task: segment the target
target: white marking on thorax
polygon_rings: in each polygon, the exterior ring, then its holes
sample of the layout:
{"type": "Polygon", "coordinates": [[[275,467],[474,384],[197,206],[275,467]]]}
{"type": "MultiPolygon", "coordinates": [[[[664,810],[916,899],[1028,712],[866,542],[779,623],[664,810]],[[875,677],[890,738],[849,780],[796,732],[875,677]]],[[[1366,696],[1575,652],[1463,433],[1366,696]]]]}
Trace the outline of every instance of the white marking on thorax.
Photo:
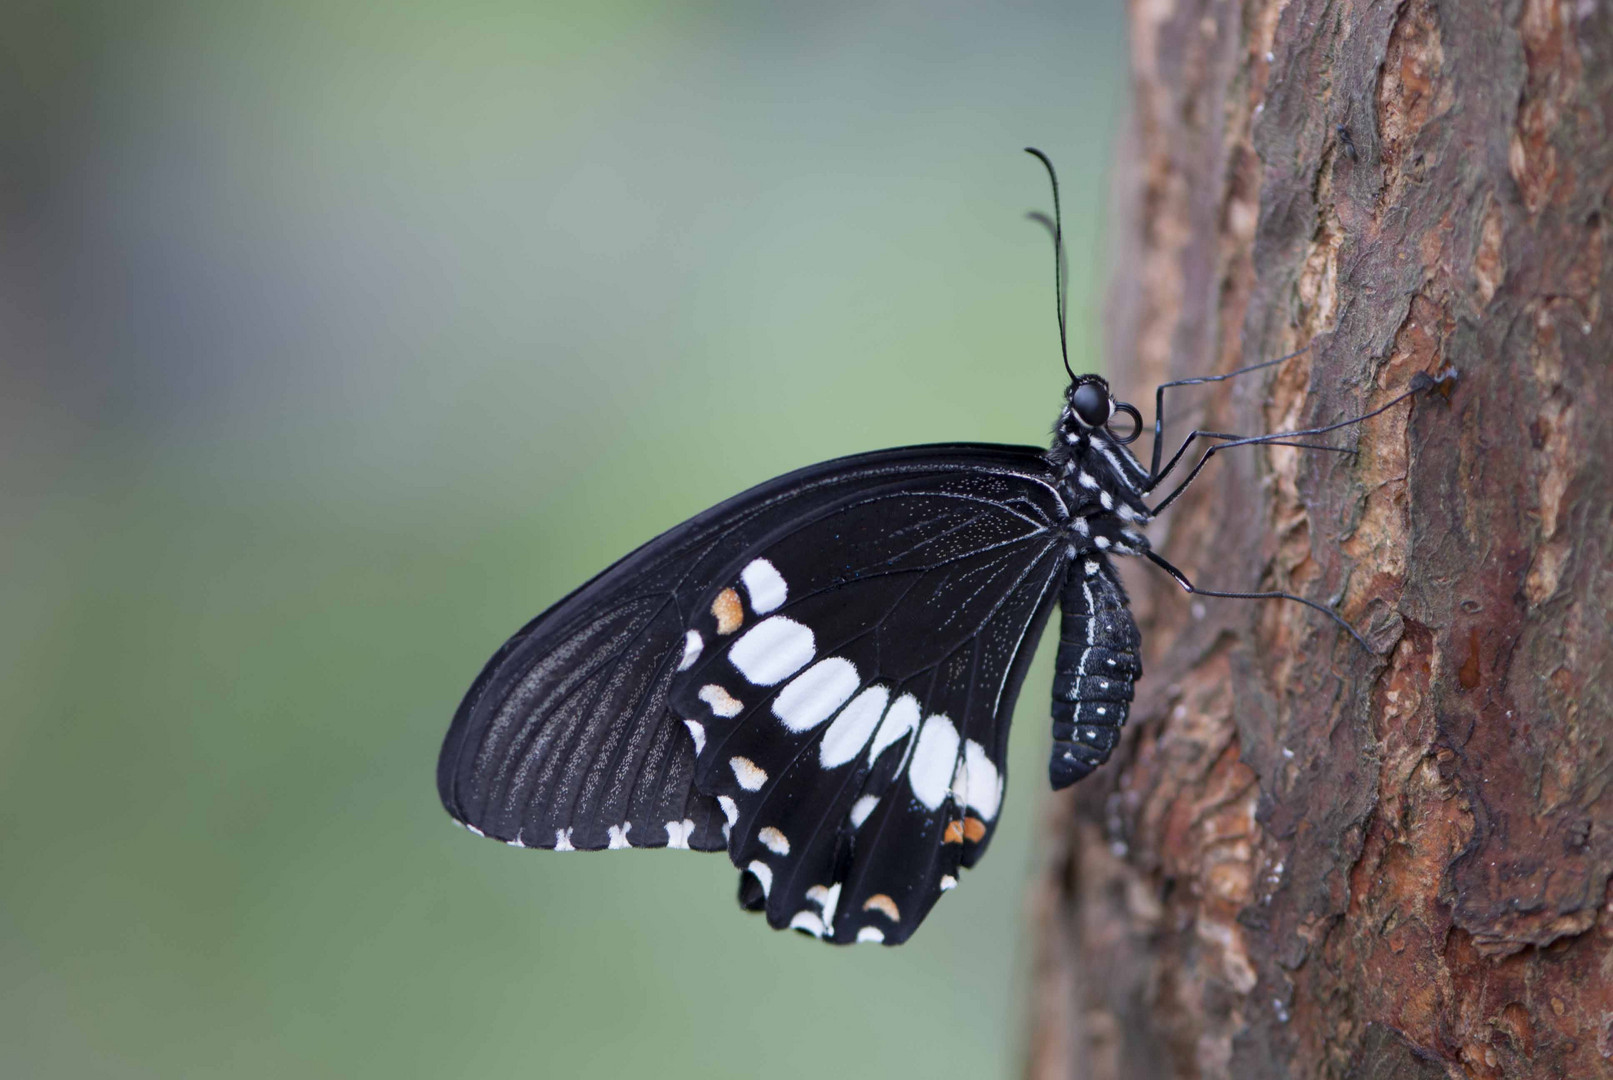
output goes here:
{"type": "MultiPolygon", "coordinates": [[[[1108,461],[1115,473],[1117,480],[1131,490],[1136,491],[1137,487],[1133,470],[1126,467],[1114,451],[1110,449],[1105,440],[1098,440],[1094,439],[1094,446],[1108,461]]],[[[1136,472],[1141,472],[1140,465],[1135,465],[1136,472]]]]}
{"type": "Polygon", "coordinates": [[[770,709],[789,731],[800,733],[809,731],[829,718],[856,692],[861,680],[856,667],[849,659],[830,657],[816,663],[794,678],[774,699],[770,709]]]}
{"type": "Polygon", "coordinates": [[[741,572],[741,579],[746,588],[753,612],[763,614],[773,611],[784,603],[788,594],[786,582],[774,565],[768,559],[758,558],[749,563],[741,572]]]}
{"type": "Polygon", "coordinates": [[[764,686],[775,685],[792,675],[810,662],[815,654],[815,639],[812,631],[800,623],[782,616],[771,616],[753,627],[735,641],[729,651],[730,662],[753,684],[764,686]]]}

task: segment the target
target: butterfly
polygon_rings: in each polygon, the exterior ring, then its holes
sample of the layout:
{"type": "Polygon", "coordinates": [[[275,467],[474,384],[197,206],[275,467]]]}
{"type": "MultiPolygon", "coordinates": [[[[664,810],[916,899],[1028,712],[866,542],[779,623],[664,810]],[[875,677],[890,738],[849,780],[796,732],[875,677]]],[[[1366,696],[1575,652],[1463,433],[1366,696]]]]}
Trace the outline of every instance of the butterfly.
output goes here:
{"type": "MultiPolygon", "coordinates": [[[[877,451],[817,464],[768,481],[688,520],[633,551],[524,626],[489,660],[459,706],[441,750],[436,781],[448,814],[471,831],[519,847],[573,851],[637,847],[724,851],[740,871],[738,902],[777,928],[792,928],[831,943],[903,943],[989,846],[1003,801],[1008,727],[1030,660],[1056,603],[1061,612],[1052,696],[1051,786],[1070,786],[1106,761],[1119,740],[1142,669],[1139,634],[1112,556],[1144,556],[1200,595],[1298,600],[1349,626],[1321,604],[1279,591],[1231,593],[1200,589],[1151,549],[1142,528],[1182,493],[1218,450],[1257,443],[1341,450],[1306,440],[1384,411],[1313,429],[1247,437],[1196,431],[1161,465],[1164,389],[1229,378],[1291,359],[1283,357],[1226,374],[1166,383],[1157,390],[1151,466],[1145,468],[1129,448],[1144,431],[1139,410],[1115,398],[1102,376],[1071,372],[1068,386],[1050,447],[946,444],[877,451]],[[1190,449],[1211,442],[1185,477],[1165,489],[1190,449]]],[[[1030,149],[1046,167],[1054,190],[1055,285],[1062,345],[1065,331],[1057,177],[1045,155],[1030,149]]]]}

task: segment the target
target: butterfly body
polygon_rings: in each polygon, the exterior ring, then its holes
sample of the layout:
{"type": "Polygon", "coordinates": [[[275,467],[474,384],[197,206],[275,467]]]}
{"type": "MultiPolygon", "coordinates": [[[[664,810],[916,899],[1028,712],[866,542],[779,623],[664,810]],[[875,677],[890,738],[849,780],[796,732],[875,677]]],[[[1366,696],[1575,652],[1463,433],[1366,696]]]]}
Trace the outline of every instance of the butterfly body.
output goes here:
{"type": "Polygon", "coordinates": [[[1141,530],[1152,518],[1144,498],[1150,474],[1104,424],[1085,423],[1077,410],[1077,397],[1086,382],[1073,383],[1048,456],[1061,481],[1061,490],[1071,510],[1068,562],[1060,603],[1062,613],[1060,641],[1056,656],[1052,711],[1054,743],[1049,764],[1050,782],[1056,791],[1077,782],[1108,759],[1128,715],[1135,680],[1141,677],[1140,637],[1129,611],[1129,602],[1109,554],[1144,555],[1151,549],[1141,530]]]}

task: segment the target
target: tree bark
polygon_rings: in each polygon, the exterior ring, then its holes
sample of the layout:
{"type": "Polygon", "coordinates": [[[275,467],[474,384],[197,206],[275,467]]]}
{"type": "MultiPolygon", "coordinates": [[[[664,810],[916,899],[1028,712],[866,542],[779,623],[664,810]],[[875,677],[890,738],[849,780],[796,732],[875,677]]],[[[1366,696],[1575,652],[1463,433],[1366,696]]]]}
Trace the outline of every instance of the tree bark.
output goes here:
{"type": "Polygon", "coordinates": [[[1129,734],[1112,764],[1048,808],[1049,853],[1034,902],[1037,963],[1029,1074],[1037,1078],[1588,1077],[1613,1075],[1613,648],[1613,328],[1605,309],[1613,274],[1607,203],[1613,184],[1613,8],[1606,0],[1479,2],[1328,0],[1133,0],[1134,121],[1119,169],[1111,367],[1122,396],[1148,409],[1159,381],[1233,369],[1308,346],[1307,353],[1269,371],[1167,394],[1168,430],[1271,431],[1331,422],[1374,409],[1424,374],[1455,366],[1460,382],[1327,437],[1358,456],[1259,446],[1220,453],[1154,533],[1155,546],[1203,587],[1289,590],[1336,607],[1371,643],[1367,651],[1301,604],[1189,598],[1146,566],[1127,569],[1147,652],[1129,734]]]}

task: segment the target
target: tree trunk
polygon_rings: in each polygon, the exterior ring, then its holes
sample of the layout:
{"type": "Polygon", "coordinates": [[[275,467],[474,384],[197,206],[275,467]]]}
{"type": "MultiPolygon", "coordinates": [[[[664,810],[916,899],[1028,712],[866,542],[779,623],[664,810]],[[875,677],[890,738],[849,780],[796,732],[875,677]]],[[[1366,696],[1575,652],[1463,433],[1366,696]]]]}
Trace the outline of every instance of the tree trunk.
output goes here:
{"type": "Polygon", "coordinates": [[[1613,669],[1609,622],[1613,583],[1613,328],[1604,309],[1613,275],[1607,204],[1613,178],[1613,9],[1608,0],[1477,2],[1327,0],[1134,0],[1134,127],[1119,169],[1111,366],[1122,396],[1148,408],[1158,381],[1231,369],[1310,346],[1287,364],[1222,383],[1167,392],[1169,429],[1258,432],[1322,424],[1375,409],[1423,374],[1455,366],[1460,380],[1326,438],[1358,456],[1259,446],[1220,453],[1154,533],[1155,546],[1204,588],[1289,590],[1336,607],[1371,643],[1364,651],[1324,617],[1296,603],[1189,598],[1148,567],[1127,568],[1148,652],[1129,734],[1113,764],[1049,807],[1050,851],[1036,901],[1037,966],[1029,1073],[1036,1078],[1587,1077],[1613,1075],[1613,669]]]}

